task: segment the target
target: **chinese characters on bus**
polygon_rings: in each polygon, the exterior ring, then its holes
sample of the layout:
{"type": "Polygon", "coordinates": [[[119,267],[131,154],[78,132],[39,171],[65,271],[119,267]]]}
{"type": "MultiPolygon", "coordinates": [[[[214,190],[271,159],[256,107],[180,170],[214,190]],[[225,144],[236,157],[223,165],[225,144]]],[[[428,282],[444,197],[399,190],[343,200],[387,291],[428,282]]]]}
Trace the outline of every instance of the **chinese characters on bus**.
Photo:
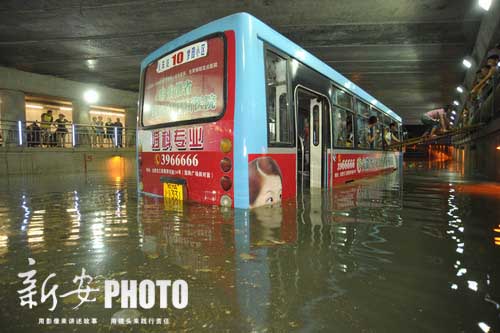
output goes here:
{"type": "Polygon", "coordinates": [[[173,52],[158,60],[151,63],[145,70],[144,93],[142,119],[143,125],[147,126],[198,119],[216,117],[222,113],[224,105],[224,41],[222,37],[216,37],[184,47],[180,50],[173,52]]]}
{"type": "Polygon", "coordinates": [[[204,130],[202,126],[198,127],[170,129],[171,128],[156,130],[152,131],[152,151],[172,151],[195,150],[202,150],[204,147],[204,130]]]}
{"type": "Polygon", "coordinates": [[[156,70],[158,74],[173,67],[178,66],[183,64],[206,56],[208,47],[207,41],[203,41],[183,48],[158,60],[156,70]]]}

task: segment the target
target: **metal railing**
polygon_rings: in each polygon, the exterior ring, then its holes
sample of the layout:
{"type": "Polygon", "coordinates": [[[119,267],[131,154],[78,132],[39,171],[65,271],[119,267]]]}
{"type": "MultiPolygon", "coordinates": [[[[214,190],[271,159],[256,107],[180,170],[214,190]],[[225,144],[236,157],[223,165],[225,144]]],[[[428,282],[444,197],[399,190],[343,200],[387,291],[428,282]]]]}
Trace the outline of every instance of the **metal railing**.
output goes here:
{"type": "Polygon", "coordinates": [[[61,124],[55,123],[49,123],[14,121],[0,121],[0,147],[32,147],[47,148],[51,147],[68,148],[77,148],[81,147],[97,149],[135,147],[136,141],[136,132],[135,128],[128,128],[114,125],[110,126],[96,126],[85,124],[77,124],[68,122],[61,124]]]}
{"type": "Polygon", "coordinates": [[[500,80],[500,72],[498,69],[487,84],[486,83],[481,92],[468,102],[468,115],[461,114],[459,122],[461,127],[464,127],[474,125],[481,123],[485,123],[500,116],[500,104],[499,100],[500,80]]]}

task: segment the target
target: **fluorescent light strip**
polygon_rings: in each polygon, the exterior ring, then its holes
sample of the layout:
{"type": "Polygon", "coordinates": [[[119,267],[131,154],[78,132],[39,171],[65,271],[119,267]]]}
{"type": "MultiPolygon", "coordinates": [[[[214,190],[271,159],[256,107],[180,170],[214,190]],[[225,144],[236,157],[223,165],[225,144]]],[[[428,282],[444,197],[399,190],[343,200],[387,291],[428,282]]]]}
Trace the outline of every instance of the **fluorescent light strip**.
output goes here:
{"type": "Polygon", "coordinates": [[[121,116],[125,116],[125,113],[119,112],[113,112],[101,111],[91,110],[88,112],[92,114],[107,115],[112,115],[121,116]]]}
{"type": "Polygon", "coordinates": [[[91,109],[100,110],[108,111],[125,112],[125,110],[121,108],[108,107],[95,105],[90,105],[91,109]]]}
{"type": "Polygon", "coordinates": [[[42,105],[30,104],[26,104],[27,109],[28,108],[37,109],[45,109],[43,108],[52,109],[57,109],[57,108],[62,111],[71,111],[73,110],[72,107],[61,107],[53,105],[42,105]]]}
{"type": "Polygon", "coordinates": [[[27,109],[28,108],[39,109],[43,109],[44,107],[40,105],[30,104],[26,104],[27,109]]]}

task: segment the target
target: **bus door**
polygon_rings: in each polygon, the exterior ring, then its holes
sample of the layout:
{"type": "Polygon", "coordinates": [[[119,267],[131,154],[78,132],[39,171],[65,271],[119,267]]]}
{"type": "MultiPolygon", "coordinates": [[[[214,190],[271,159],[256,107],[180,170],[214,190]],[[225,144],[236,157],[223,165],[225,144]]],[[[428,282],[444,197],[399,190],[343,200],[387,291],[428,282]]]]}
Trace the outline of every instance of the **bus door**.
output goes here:
{"type": "Polygon", "coordinates": [[[297,162],[298,186],[302,189],[317,188],[321,188],[324,171],[324,155],[326,151],[323,129],[323,123],[326,118],[324,114],[326,105],[324,97],[315,93],[299,88],[296,92],[295,98],[297,114],[298,141],[297,150],[298,155],[297,162]]]}
{"type": "Polygon", "coordinates": [[[322,103],[319,98],[315,98],[310,101],[310,114],[311,118],[310,127],[311,138],[310,147],[310,187],[317,188],[321,188],[322,154],[322,135],[321,131],[322,125],[322,103]]]}

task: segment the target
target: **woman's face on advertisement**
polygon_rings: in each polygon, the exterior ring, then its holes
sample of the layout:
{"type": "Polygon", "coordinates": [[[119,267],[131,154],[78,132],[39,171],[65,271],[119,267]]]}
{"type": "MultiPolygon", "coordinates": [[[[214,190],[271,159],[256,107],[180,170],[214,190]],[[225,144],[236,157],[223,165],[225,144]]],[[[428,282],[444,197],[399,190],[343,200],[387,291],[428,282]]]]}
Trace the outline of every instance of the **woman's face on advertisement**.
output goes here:
{"type": "Polygon", "coordinates": [[[273,204],[281,201],[282,189],[281,178],[276,175],[267,175],[263,177],[261,190],[253,205],[255,207],[273,204]]]}

